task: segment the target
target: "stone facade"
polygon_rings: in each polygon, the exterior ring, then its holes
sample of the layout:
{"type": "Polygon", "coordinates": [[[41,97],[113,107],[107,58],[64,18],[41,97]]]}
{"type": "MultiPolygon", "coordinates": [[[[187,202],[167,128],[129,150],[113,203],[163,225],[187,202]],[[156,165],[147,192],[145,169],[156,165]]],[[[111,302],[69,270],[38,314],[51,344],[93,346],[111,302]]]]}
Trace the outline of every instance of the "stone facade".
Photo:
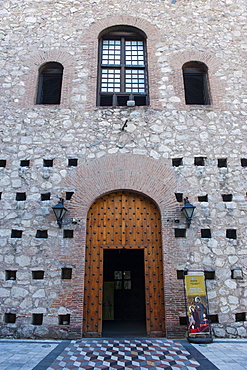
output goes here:
{"type": "Polygon", "coordinates": [[[246,63],[246,5],[244,1],[188,0],[126,1],[95,0],[91,1],[9,0],[0,3],[1,26],[0,93],[0,193],[0,282],[0,325],[2,337],[31,338],[82,338],[82,323],[87,213],[90,206],[96,199],[107,193],[122,190],[139,192],[153,199],[160,209],[162,227],[164,279],[167,337],[184,336],[185,328],[178,319],[185,316],[182,280],[177,279],[177,270],[194,270],[215,271],[215,278],[207,281],[210,314],[218,321],[211,326],[216,337],[247,337],[246,309],[247,305],[247,191],[246,108],[247,104],[246,63]],[[99,33],[113,25],[129,25],[141,29],[147,36],[149,91],[150,105],[133,107],[96,107],[98,44],[99,33]],[[185,105],[182,65],[192,59],[207,64],[212,104],[208,106],[185,105]],[[39,66],[50,61],[60,62],[64,68],[61,105],[35,105],[39,66]],[[186,230],[186,238],[174,238],[174,229],[187,227],[185,220],[181,213],[182,203],[176,201],[175,193],[186,195],[196,209],[190,228],[186,230]],[[61,196],[65,199],[71,191],[75,194],[64,203],[69,212],[66,217],[67,225],[59,230],[51,208],[61,196]],[[72,280],[61,279],[61,270],[65,267],[72,269],[72,280]],[[58,317],[70,314],[70,325],[59,325],[58,317]],[[44,271],[44,279],[33,279],[33,271],[44,271]],[[74,230],[73,238],[64,238],[63,229],[74,230]],[[204,165],[196,166],[193,161],[198,157],[204,158],[204,165]],[[6,314],[15,314],[15,322],[6,322],[6,314]],[[43,325],[36,325],[37,314],[43,314],[43,325]],[[37,237],[37,230],[47,230],[47,237],[37,237]],[[211,229],[211,237],[201,237],[204,229],[211,229]],[[78,159],[77,166],[68,166],[68,159],[78,159]],[[53,160],[52,166],[44,167],[43,160],[53,160]],[[220,168],[218,159],[227,159],[226,164],[220,168]],[[30,161],[28,166],[20,165],[25,159],[30,161]],[[174,159],[183,159],[177,167],[174,159]],[[180,222],[176,224],[173,218],[178,218],[180,222]],[[68,222],[75,217],[76,223],[68,222]]]}

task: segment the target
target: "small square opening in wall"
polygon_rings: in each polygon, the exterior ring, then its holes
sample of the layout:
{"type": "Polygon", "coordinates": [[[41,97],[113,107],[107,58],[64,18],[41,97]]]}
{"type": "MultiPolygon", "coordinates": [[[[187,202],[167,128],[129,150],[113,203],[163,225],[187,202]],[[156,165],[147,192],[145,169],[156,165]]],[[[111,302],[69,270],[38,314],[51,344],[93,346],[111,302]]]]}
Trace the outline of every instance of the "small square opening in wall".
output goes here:
{"type": "Polygon", "coordinates": [[[208,202],[208,195],[203,195],[205,196],[198,196],[198,201],[201,202],[208,202]]]}
{"type": "Polygon", "coordinates": [[[53,167],[53,159],[44,159],[43,162],[43,166],[46,167],[53,167]]]}
{"type": "Polygon", "coordinates": [[[234,279],[243,279],[243,270],[240,268],[234,268],[236,269],[232,269],[231,272],[231,278],[234,279]]]}
{"type": "Polygon", "coordinates": [[[246,321],[246,313],[244,312],[240,313],[235,314],[235,321],[238,322],[242,321],[246,321]]]}
{"type": "Polygon", "coordinates": [[[71,200],[72,196],[73,196],[74,192],[66,192],[66,200],[71,200]]]}
{"type": "Polygon", "coordinates": [[[10,313],[5,313],[5,323],[15,323],[16,321],[16,314],[10,313]]]}
{"type": "Polygon", "coordinates": [[[11,232],[11,238],[22,238],[22,234],[23,232],[22,230],[18,230],[12,229],[11,232]]]}
{"type": "Polygon", "coordinates": [[[72,268],[62,268],[61,273],[61,279],[72,279],[72,268]]]}
{"type": "Polygon", "coordinates": [[[32,314],[32,325],[42,325],[43,321],[43,314],[39,313],[34,313],[36,314],[32,314]]]}
{"type": "Polygon", "coordinates": [[[194,165],[197,166],[205,166],[205,158],[203,157],[195,157],[194,160],[194,165]]]}
{"type": "Polygon", "coordinates": [[[211,323],[219,323],[218,314],[212,314],[214,315],[209,315],[210,324],[211,323]]]}
{"type": "Polygon", "coordinates": [[[227,167],[227,158],[219,158],[218,161],[218,166],[219,168],[226,167],[227,167]]]}
{"type": "Polygon", "coordinates": [[[42,270],[36,270],[32,271],[32,279],[36,280],[40,280],[44,279],[44,271],[42,270]]]}
{"type": "Polygon", "coordinates": [[[186,236],[186,229],[178,228],[173,229],[175,230],[175,237],[178,238],[185,238],[186,236]]]}
{"type": "Polygon", "coordinates": [[[35,237],[38,238],[48,238],[48,231],[46,230],[37,230],[36,235],[35,237]]]}
{"type": "Polygon", "coordinates": [[[68,314],[64,315],[59,315],[59,325],[69,325],[70,323],[70,315],[68,314]]]}
{"type": "Polygon", "coordinates": [[[0,167],[6,167],[6,160],[0,160],[0,167]]]}
{"type": "Polygon", "coordinates": [[[51,200],[50,199],[51,194],[48,192],[49,193],[45,193],[41,194],[41,201],[51,200]]]}
{"type": "Polygon", "coordinates": [[[29,167],[30,165],[30,160],[21,160],[20,162],[20,166],[23,167],[29,167]]]}
{"type": "Polygon", "coordinates": [[[233,198],[232,194],[222,194],[222,200],[225,202],[231,202],[233,198]]]}
{"type": "Polygon", "coordinates": [[[201,229],[201,238],[211,238],[211,229],[201,229]]]}
{"type": "Polygon", "coordinates": [[[5,272],[6,280],[16,280],[16,270],[6,270],[5,272]]]}
{"type": "Polygon", "coordinates": [[[183,202],[183,193],[175,193],[175,195],[177,202],[183,202]]]}
{"type": "Polygon", "coordinates": [[[215,271],[204,271],[204,275],[206,280],[215,280],[215,271]]]}
{"type": "Polygon", "coordinates": [[[20,192],[22,193],[16,193],[16,201],[25,201],[26,199],[26,193],[24,192],[20,192]]]}
{"type": "Polygon", "coordinates": [[[72,167],[76,167],[78,164],[78,159],[76,158],[69,158],[68,161],[68,166],[72,167]]]}
{"type": "Polygon", "coordinates": [[[187,325],[187,320],[186,316],[182,317],[179,317],[180,326],[187,325]]]}
{"type": "Polygon", "coordinates": [[[187,270],[177,270],[177,279],[184,279],[184,276],[187,275],[187,270]]]}
{"type": "Polygon", "coordinates": [[[73,238],[73,230],[67,229],[66,228],[63,232],[63,237],[66,238],[73,238]]]}
{"type": "Polygon", "coordinates": [[[172,166],[177,167],[184,165],[183,164],[183,158],[173,158],[172,161],[172,166]]]}
{"type": "Polygon", "coordinates": [[[247,158],[241,158],[241,166],[243,167],[247,167],[247,158]]]}
{"type": "Polygon", "coordinates": [[[226,238],[233,239],[237,239],[237,233],[236,229],[227,229],[226,232],[226,238]]]}

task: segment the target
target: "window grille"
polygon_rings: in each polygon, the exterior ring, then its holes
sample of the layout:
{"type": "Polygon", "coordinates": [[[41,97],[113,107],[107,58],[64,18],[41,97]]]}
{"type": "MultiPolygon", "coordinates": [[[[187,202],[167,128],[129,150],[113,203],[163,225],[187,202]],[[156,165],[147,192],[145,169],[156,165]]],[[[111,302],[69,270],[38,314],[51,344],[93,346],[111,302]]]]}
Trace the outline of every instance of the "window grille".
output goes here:
{"type": "Polygon", "coordinates": [[[99,43],[99,68],[98,91],[98,100],[97,105],[102,106],[127,106],[127,102],[131,100],[135,101],[135,105],[148,105],[147,59],[146,56],[146,44],[143,32],[133,27],[116,27],[109,28],[101,37],[99,43]]]}

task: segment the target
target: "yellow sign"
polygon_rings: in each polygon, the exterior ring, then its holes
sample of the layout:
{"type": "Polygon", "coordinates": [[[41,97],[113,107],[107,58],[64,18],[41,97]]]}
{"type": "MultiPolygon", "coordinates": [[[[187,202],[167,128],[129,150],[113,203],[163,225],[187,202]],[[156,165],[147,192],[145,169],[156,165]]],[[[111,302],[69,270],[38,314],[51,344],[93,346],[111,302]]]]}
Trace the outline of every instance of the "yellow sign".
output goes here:
{"type": "Polygon", "coordinates": [[[203,295],[207,295],[206,294],[204,276],[205,275],[185,275],[186,292],[187,296],[203,295]]]}

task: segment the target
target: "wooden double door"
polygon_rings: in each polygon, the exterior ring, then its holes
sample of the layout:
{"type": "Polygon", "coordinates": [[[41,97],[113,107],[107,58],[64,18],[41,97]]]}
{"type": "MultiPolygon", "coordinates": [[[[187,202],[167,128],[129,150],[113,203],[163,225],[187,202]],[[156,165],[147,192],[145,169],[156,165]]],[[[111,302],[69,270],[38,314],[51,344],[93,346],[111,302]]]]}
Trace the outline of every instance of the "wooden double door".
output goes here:
{"type": "Polygon", "coordinates": [[[96,200],[89,209],[87,221],[87,235],[85,265],[85,284],[83,322],[83,335],[87,337],[97,337],[102,336],[102,326],[103,320],[130,320],[134,321],[144,320],[147,336],[165,336],[165,323],[162,256],[160,212],[153,201],[143,195],[131,192],[123,191],[108,194],[96,200]]]}

